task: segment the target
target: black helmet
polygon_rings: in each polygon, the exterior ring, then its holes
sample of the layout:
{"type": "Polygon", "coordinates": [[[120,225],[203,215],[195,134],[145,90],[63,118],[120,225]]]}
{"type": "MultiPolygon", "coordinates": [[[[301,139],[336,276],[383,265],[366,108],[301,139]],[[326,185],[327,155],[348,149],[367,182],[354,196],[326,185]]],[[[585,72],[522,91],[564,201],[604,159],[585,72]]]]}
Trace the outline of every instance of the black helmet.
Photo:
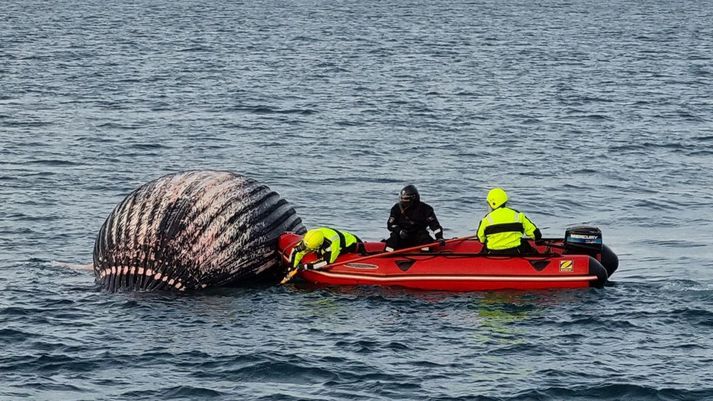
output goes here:
{"type": "Polygon", "coordinates": [[[400,192],[399,200],[402,207],[405,208],[414,204],[416,204],[420,201],[420,197],[419,193],[417,189],[414,185],[406,185],[400,192]]]}

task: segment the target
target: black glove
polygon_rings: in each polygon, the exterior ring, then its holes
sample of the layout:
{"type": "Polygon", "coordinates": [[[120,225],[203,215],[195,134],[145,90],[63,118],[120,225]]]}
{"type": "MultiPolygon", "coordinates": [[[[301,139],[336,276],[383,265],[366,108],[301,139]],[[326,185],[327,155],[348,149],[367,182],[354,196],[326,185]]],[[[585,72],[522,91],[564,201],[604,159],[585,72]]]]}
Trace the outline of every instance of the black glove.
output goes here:
{"type": "Polygon", "coordinates": [[[402,229],[402,230],[399,231],[399,235],[401,239],[406,239],[408,237],[408,233],[407,231],[402,229]]]}
{"type": "Polygon", "coordinates": [[[437,239],[440,247],[444,247],[446,244],[446,243],[445,239],[441,238],[439,238],[437,239]]]}

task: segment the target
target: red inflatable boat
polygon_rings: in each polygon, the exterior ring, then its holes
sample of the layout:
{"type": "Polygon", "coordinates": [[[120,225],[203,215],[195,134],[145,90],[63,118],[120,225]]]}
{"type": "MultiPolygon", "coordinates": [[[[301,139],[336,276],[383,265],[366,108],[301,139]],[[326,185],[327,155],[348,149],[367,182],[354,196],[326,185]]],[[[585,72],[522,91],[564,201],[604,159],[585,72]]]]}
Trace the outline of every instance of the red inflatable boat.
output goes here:
{"type": "MultiPolygon", "coordinates": [[[[618,260],[615,254],[601,242],[601,232],[595,227],[575,227],[567,230],[565,239],[547,239],[530,243],[537,252],[530,255],[514,256],[501,256],[481,254],[483,244],[473,238],[449,239],[444,246],[430,244],[427,250],[412,248],[384,253],[385,244],[381,242],[365,242],[365,254],[353,253],[341,255],[334,263],[319,270],[304,270],[299,273],[300,278],[311,283],[327,285],[371,285],[394,286],[423,290],[456,291],[471,291],[513,289],[522,290],[558,288],[602,287],[618,266],[618,260]]],[[[279,237],[279,249],[286,266],[291,249],[301,240],[302,235],[287,232],[279,237]]],[[[307,255],[303,261],[308,262],[313,260],[314,255],[307,255]]]]}

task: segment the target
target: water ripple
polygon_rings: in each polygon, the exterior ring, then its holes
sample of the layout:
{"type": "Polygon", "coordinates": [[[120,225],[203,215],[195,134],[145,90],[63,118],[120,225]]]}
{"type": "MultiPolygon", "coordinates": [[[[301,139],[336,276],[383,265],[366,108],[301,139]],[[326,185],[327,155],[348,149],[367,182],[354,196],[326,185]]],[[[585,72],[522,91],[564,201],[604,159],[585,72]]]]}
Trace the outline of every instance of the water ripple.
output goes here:
{"type": "Polygon", "coordinates": [[[3,1],[0,112],[0,354],[0,399],[153,400],[157,399],[284,400],[534,400],[709,399],[713,309],[713,240],[706,230],[713,222],[711,71],[711,7],[705,2],[506,2],[365,2],[254,4],[249,2],[83,1],[80,8],[66,1],[43,2],[3,1]],[[413,182],[436,211],[449,236],[471,234],[486,210],[485,195],[493,185],[507,188],[514,208],[525,211],[548,236],[561,236],[568,225],[585,224],[601,227],[606,243],[619,254],[620,268],[604,289],[460,294],[428,293],[390,288],[326,288],[304,284],[219,290],[187,296],[142,293],[104,294],[94,286],[90,267],[96,233],[110,210],[134,188],[165,173],[202,168],[234,170],[264,182],[294,204],[306,225],[346,227],[368,240],[386,236],[385,219],[402,186],[413,182]]]}

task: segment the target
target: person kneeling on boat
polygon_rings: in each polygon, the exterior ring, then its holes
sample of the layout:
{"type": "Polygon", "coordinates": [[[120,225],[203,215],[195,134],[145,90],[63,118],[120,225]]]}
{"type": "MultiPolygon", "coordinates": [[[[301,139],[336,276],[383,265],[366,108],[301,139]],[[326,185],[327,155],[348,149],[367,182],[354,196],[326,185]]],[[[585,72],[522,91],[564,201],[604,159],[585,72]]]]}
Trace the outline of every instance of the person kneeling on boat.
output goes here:
{"type": "Polygon", "coordinates": [[[389,218],[387,222],[387,228],[390,232],[390,236],[386,241],[386,251],[416,246],[433,242],[434,240],[430,235],[427,229],[430,228],[441,245],[445,244],[443,236],[443,229],[438,221],[433,208],[429,205],[421,201],[419,193],[417,189],[414,185],[407,185],[400,191],[399,201],[391,209],[389,218]]]}
{"type": "Polygon", "coordinates": [[[537,241],[542,237],[539,229],[521,212],[507,207],[508,197],[505,191],[501,188],[493,188],[487,195],[487,202],[491,211],[481,219],[477,232],[478,239],[484,244],[483,251],[488,254],[494,254],[515,255],[537,253],[527,241],[522,240],[523,234],[537,241]]]}
{"type": "Polygon", "coordinates": [[[340,254],[352,252],[364,252],[363,242],[355,235],[346,231],[323,227],[311,229],[305,234],[303,238],[293,249],[290,256],[290,263],[291,269],[298,269],[303,258],[310,253],[315,253],[317,258],[314,262],[306,264],[300,267],[307,269],[319,269],[334,262],[340,254]]]}

